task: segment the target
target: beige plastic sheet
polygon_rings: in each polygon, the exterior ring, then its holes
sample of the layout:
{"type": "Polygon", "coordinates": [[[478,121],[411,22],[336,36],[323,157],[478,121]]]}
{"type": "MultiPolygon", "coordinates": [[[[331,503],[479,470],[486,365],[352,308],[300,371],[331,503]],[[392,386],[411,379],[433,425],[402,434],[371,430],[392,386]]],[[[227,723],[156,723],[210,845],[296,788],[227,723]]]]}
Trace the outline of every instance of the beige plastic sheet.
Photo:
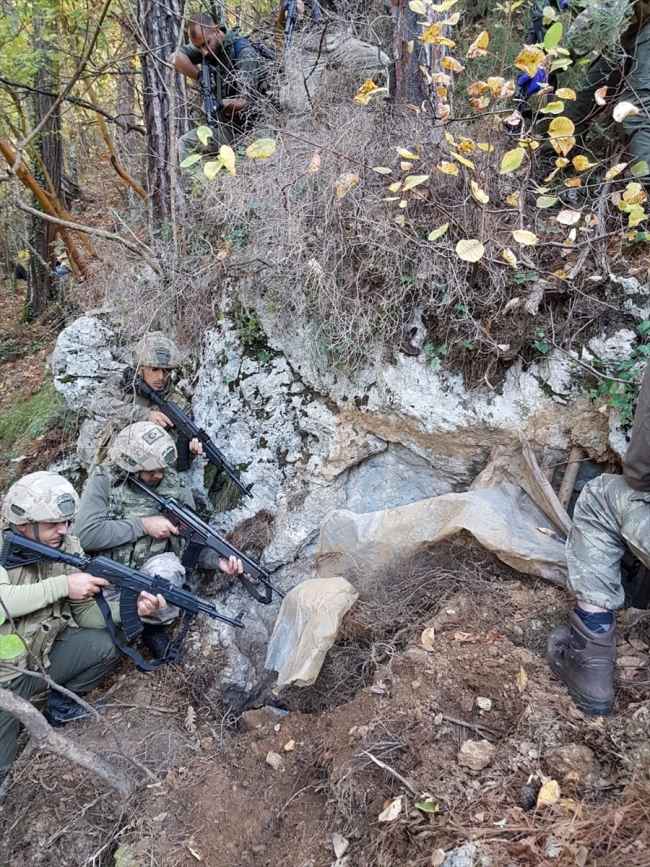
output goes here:
{"type": "Polygon", "coordinates": [[[469,532],[487,549],[494,552],[503,562],[524,573],[542,577],[561,585],[566,582],[565,540],[572,523],[540,469],[530,447],[521,433],[512,446],[495,448],[489,463],[467,492],[447,494],[389,510],[360,514],[345,510],[331,511],[323,521],[317,547],[317,574],[322,577],[332,573],[341,574],[352,568],[365,573],[382,568],[426,543],[434,543],[464,530],[469,532]]]}
{"type": "Polygon", "coordinates": [[[342,619],[358,598],[358,594],[349,582],[339,576],[325,579],[320,578],[306,580],[288,592],[283,600],[268,647],[265,668],[278,671],[278,682],[274,691],[279,691],[282,687],[293,683],[298,686],[308,686],[316,680],[327,652],[335,641],[342,619]]]}

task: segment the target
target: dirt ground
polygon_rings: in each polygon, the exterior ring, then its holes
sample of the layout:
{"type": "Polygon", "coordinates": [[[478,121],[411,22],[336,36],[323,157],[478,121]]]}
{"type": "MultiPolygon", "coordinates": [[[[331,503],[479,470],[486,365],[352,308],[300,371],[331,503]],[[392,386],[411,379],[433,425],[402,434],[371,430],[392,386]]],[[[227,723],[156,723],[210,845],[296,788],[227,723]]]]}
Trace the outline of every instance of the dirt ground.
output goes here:
{"type": "Polygon", "coordinates": [[[190,635],[183,662],[149,676],[122,662],[104,696],[109,700],[106,718],[122,741],[123,750],[137,758],[153,774],[150,780],[118,753],[110,731],[100,722],[75,723],[64,732],[109,756],[142,786],[126,803],[84,771],[42,753],[20,759],[3,809],[2,866],[73,865],[251,867],[365,867],[438,865],[507,867],[524,864],[635,867],[650,864],[650,720],[647,622],[632,610],[620,614],[619,678],[615,713],[609,718],[584,718],[550,674],[543,656],[548,629],[565,620],[569,600],[560,588],[519,575],[462,540],[423,551],[398,570],[375,576],[374,592],[361,599],[314,686],[280,696],[281,708],[247,711],[237,719],[208,692],[211,671],[221,663],[219,649],[204,642],[198,623],[190,635]]]}

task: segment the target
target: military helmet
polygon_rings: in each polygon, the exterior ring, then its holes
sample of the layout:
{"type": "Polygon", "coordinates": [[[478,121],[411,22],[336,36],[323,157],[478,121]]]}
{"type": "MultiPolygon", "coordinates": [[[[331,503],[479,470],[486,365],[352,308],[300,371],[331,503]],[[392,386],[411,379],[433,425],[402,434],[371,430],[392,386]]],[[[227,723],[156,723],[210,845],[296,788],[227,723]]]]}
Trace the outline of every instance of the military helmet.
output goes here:
{"type": "Polygon", "coordinates": [[[143,421],[132,424],[121,431],[114,437],[108,451],[109,460],[125,471],[131,473],[164,469],[173,466],[177,457],[177,450],[174,442],[170,435],[161,427],[152,422],[143,421]]]}
{"type": "Polygon", "coordinates": [[[150,332],[140,339],[133,349],[131,363],[135,369],[146,367],[172,369],[180,366],[182,362],[182,353],[173,341],[161,332],[150,332]]]}
{"type": "Polygon", "coordinates": [[[56,523],[72,520],[78,510],[79,498],[72,484],[62,476],[52,472],[40,471],[26,475],[13,484],[7,493],[2,506],[2,517],[11,524],[20,525],[41,522],[56,523]]]}

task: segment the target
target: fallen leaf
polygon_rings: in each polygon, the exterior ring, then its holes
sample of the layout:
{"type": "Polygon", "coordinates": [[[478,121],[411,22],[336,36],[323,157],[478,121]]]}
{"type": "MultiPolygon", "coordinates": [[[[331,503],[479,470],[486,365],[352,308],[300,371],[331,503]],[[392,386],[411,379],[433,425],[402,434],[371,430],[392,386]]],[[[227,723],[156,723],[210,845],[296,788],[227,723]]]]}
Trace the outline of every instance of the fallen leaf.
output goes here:
{"type": "Polygon", "coordinates": [[[213,742],[213,738],[209,736],[201,739],[200,744],[201,748],[205,750],[205,749],[209,749],[213,742]]]}
{"type": "Polygon", "coordinates": [[[446,854],[445,850],[438,848],[432,853],[431,858],[431,867],[440,867],[444,862],[446,858],[446,854]]]}
{"type": "Polygon", "coordinates": [[[517,309],[521,305],[522,301],[522,297],[516,296],[508,301],[503,309],[502,313],[507,313],[514,309],[517,309]]]}
{"type": "Polygon", "coordinates": [[[276,147],[276,143],[274,139],[270,138],[262,138],[251,143],[246,150],[246,156],[251,159],[267,159],[275,153],[276,147]]]}
{"type": "MultiPolygon", "coordinates": [[[[228,240],[225,244],[223,249],[218,252],[216,257],[217,261],[222,261],[226,258],[231,254],[234,247],[234,240],[228,240]]],[[[211,647],[209,651],[208,656],[211,651],[211,647]]],[[[204,656],[205,654],[205,650],[204,648],[204,656]]]]}
{"type": "Polygon", "coordinates": [[[282,765],[283,760],[281,755],[274,751],[269,751],[266,756],[265,762],[276,771],[280,769],[282,765]]]}
{"type": "Polygon", "coordinates": [[[539,196],[536,202],[536,206],[541,209],[545,209],[554,206],[558,201],[558,197],[554,196],[539,196]]]}
{"type": "MultiPolygon", "coordinates": [[[[517,260],[515,255],[510,248],[505,248],[502,252],[502,257],[508,264],[511,268],[516,269],[517,267],[517,260]]],[[[503,312],[507,312],[508,305],[507,304],[503,312]]],[[[512,307],[508,308],[512,310],[512,307]]],[[[511,304],[509,301],[508,304],[511,304]]]]}
{"type": "Polygon", "coordinates": [[[401,147],[395,147],[396,151],[399,155],[405,159],[412,160],[420,160],[419,156],[401,147]]]}
{"type": "Polygon", "coordinates": [[[476,239],[466,239],[458,242],[456,246],[456,253],[461,260],[474,263],[480,260],[484,254],[484,247],[482,243],[476,239]]]}
{"type": "Polygon", "coordinates": [[[450,175],[456,175],[460,172],[458,166],[452,163],[444,161],[435,167],[441,172],[450,175]]]}
{"type": "Polygon", "coordinates": [[[430,176],[428,175],[410,175],[405,178],[403,186],[403,191],[408,191],[421,184],[426,182],[430,176]]]}
{"type": "Polygon", "coordinates": [[[478,142],[477,144],[477,148],[485,152],[490,152],[490,153],[494,151],[494,147],[492,144],[485,142],[478,142]]]}
{"type": "Polygon", "coordinates": [[[449,222],[443,224],[439,227],[431,231],[428,236],[428,241],[433,241],[437,240],[444,235],[447,231],[449,227],[449,222]]]}
{"type": "Polygon", "coordinates": [[[401,228],[403,228],[405,224],[405,216],[403,215],[399,215],[394,218],[394,222],[401,228]]]}
{"type": "Polygon", "coordinates": [[[196,714],[195,710],[192,705],[189,705],[186,713],[184,721],[184,725],[189,734],[196,734],[196,714]]]}
{"type": "Polygon", "coordinates": [[[400,815],[403,809],[404,796],[401,795],[396,798],[389,801],[384,806],[384,808],[378,817],[378,822],[391,822],[396,820],[400,815]]]}
{"type": "MultiPolygon", "coordinates": [[[[307,169],[308,173],[314,173],[320,170],[321,166],[321,158],[320,154],[316,153],[312,157],[309,164],[307,169]]],[[[390,174],[390,168],[386,171],[390,174]]],[[[377,171],[377,169],[374,170],[377,171]]]]}
{"type": "Polygon", "coordinates": [[[489,202],[489,197],[476,181],[472,180],[470,185],[471,187],[471,192],[476,201],[482,204],[485,204],[489,202]]]}
{"type": "Polygon", "coordinates": [[[357,185],[359,181],[359,177],[353,173],[347,172],[340,175],[336,182],[336,194],[339,199],[342,199],[350,189],[357,185]]]}
{"type": "Polygon", "coordinates": [[[526,246],[531,246],[536,244],[538,240],[537,236],[531,232],[527,230],[516,230],[512,232],[512,234],[514,239],[520,244],[526,246]]]}
{"type": "Polygon", "coordinates": [[[475,167],[474,163],[459,154],[453,152],[453,151],[449,154],[457,160],[462,164],[470,169],[474,169],[475,167]]]}
{"type": "Polygon", "coordinates": [[[480,640],[480,636],[471,633],[465,632],[459,630],[454,633],[453,639],[457,641],[464,643],[475,643],[480,640]]]}
{"type": "Polygon", "coordinates": [[[550,780],[542,786],[538,793],[537,802],[537,807],[548,806],[556,803],[560,797],[560,788],[558,782],[554,780],[550,780]]]}
{"type": "Polygon", "coordinates": [[[557,222],[563,225],[573,226],[580,220],[582,216],[581,212],[570,209],[562,209],[556,217],[557,222]]]}
{"type": "Polygon", "coordinates": [[[607,86],[603,86],[595,91],[595,100],[598,105],[603,106],[606,104],[606,96],[608,88],[607,86]]]}
{"type": "Polygon", "coordinates": [[[519,191],[514,192],[516,193],[511,194],[506,197],[506,203],[511,206],[518,208],[519,206],[520,195],[519,191]]]}
{"type": "Polygon", "coordinates": [[[433,652],[434,648],[435,640],[435,631],[434,627],[429,627],[422,632],[421,637],[421,644],[424,650],[428,652],[433,652]]]}
{"type": "Polygon", "coordinates": [[[518,688],[520,693],[524,692],[527,686],[528,682],[528,677],[526,672],[522,665],[520,667],[516,679],[518,688]]]}
{"type": "Polygon", "coordinates": [[[579,867],[585,867],[589,854],[589,850],[584,846],[580,846],[575,854],[574,858],[575,864],[579,867]]]}
{"type": "Polygon", "coordinates": [[[187,848],[190,853],[197,861],[202,862],[203,858],[196,848],[196,844],[192,839],[186,843],[187,848]]]}
{"type": "Polygon", "coordinates": [[[639,114],[639,109],[633,104],[626,101],[622,101],[615,106],[613,110],[613,118],[618,124],[628,117],[639,114]]]}
{"type": "Polygon", "coordinates": [[[606,172],[605,176],[605,180],[609,180],[612,179],[618,175],[624,170],[628,163],[618,163],[613,166],[606,172]]]}
{"type": "Polygon", "coordinates": [[[439,810],[438,804],[432,800],[432,799],[428,798],[422,801],[415,802],[414,806],[423,812],[431,814],[437,813],[439,810]]]}
{"type": "Polygon", "coordinates": [[[349,841],[339,833],[334,833],[332,836],[332,841],[335,857],[339,860],[343,857],[349,846],[349,841]]]}

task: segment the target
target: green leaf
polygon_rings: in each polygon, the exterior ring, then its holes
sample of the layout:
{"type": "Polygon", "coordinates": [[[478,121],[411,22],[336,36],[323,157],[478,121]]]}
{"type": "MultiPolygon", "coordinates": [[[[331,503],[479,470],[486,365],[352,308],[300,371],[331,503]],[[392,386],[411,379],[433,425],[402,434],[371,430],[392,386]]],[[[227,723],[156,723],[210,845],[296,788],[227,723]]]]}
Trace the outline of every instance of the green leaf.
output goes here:
{"type": "Polygon", "coordinates": [[[566,58],[558,58],[551,63],[550,72],[553,72],[559,69],[566,70],[572,63],[572,59],[564,57],[566,58]]]}
{"type": "Polygon", "coordinates": [[[197,130],[197,136],[200,142],[206,147],[209,139],[213,136],[213,131],[208,127],[202,124],[197,130]]]}
{"type": "Polygon", "coordinates": [[[563,34],[563,24],[557,21],[550,26],[545,35],[543,45],[546,52],[550,52],[557,46],[561,39],[563,34]]]}
{"type": "Polygon", "coordinates": [[[514,171],[520,167],[526,150],[522,147],[518,147],[505,153],[502,160],[499,172],[505,174],[514,171]]]}
{"type": "Polygon", "coordinates": [[[10,634],[12,635],[4,635],[0,636],[0,659],[10,659],[15,657],[24,651],[25,647],[24,643],[18,635],[10,634]]]}
{"type": "Polygon", "coordinates": [[[629,171],[632,176],[637,177],[641,177],[649,174],[649,168],[648,164],[645,160],[641,160],[630,167],[629,171]]]}
{"type": "Polygon", "coordinates": [[[546,196],[542,195],[537,198],[536,205],[538,208],[542,209],[551,207],[557,203],[559,197],[551,196],[546,196]]]}
{"type": "Polygon", "coordinates": [[[184,159],[180,164],[180,168],[185,168],[189,167],[193,165],[203,158],[201,154],[192,154],[184,159]]]}
{"type": "Polygon", "coordinates": [[[447,231],[449,227],[449,221],[436,228],[429,233],[428,238],[429,241],[433,241],[437,240],[444,235],[447,231]]]}
{"type": "Polygon", "coordinates": [[[437,804],[431,800],[426,800],[424,801],[415,803],[415,807],[423,812],[431,814],[436,813],[440,810],[437,804]]]}
{"type": "Polygon", "coordinates": [[[222,168],[224,164],[220,157],[215,161],[206,162],[203,167],[205,176],[208,180],[213,180],[222,168]]]}
{"type": "Polygon", "coordinates": [[[549,103],[543,108],[540,111],[540,113],[545,114],[561,114],[564,109],[564,104],[561,100],[557,100],[549,103]]]}

